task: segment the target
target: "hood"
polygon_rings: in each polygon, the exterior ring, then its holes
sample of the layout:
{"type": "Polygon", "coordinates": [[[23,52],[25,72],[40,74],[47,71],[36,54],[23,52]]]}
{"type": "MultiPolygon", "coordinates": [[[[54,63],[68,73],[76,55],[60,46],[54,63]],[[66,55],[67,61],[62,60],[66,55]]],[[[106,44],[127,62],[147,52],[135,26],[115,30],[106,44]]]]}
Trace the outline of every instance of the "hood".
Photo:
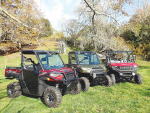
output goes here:
{"type": "Polygon", "coordinates": [[[62,67],[64,68],[55,69],[47,70],[43,70],[48,73],[53,72],[68,73],[73,71],[73,69],[66,67],[62,67]]]}
{"type": "Polygon", "coordinates": [[[139,64],[135,63],[111,63],[108,65],[113,66],[135,66],[139,64]]]}
{"type": "Polygon", "coordinates": [[[92,68],[90,69],[95,68],[99,68],[97,69],[102,68],[100,65],[78,65],[78,67],[83,68],[92,68]]]}
{"type": "Polygon", "coordinates": [[[92,69],[101,69],[103,68],[99,65],[78,65],[78,67],[82,72],[83,73],[90,73],[92,69]]]}

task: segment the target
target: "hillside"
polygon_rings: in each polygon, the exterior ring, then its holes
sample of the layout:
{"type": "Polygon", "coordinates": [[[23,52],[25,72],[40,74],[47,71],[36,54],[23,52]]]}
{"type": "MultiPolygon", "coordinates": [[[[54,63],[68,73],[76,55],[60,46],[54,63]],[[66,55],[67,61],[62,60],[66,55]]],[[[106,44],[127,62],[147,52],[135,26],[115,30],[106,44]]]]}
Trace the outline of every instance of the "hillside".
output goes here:
{"type": "MultiPolygon", "coordinates": [[[[115,85],[110,87],[106,87],[98,85],[91,87],[90,87],[89,91],[85,93],[81,92],[80,94],[76,95],[72,95],[68,94],[64,96],[63,96],[61,105],[57,108],[49,108],[44,105],[39,97],[30,96],[26,95],[21,95],[20,97],[13,99],[8,98],[7,96],[6,89],[8,84],[17,80],[6,80],[4,76],[5,62],[7,59],[7,65],[11,66],[15,66],[20,65],[20,52],[19,52],[5,56],[0,56],[0,65],[1,63],[0,70],[0,112],[5,113],[13,112],[24,113],[28,112],[29,113],[47,113],[47,112],[51,113],[55,112],[62,113],[82,113],[84,112],[89,113],[94,112],[92,113],[99,112],[111,112],[116,113],[120,112],[127,113],[141,112],[145,113],[146,112],[150,112],[150,80],[150,75],[149,77],[150,69],[150,62],[142,61],[136,61],[139,65],[140,69],[137,71],[142,75],[143,79],[143,83],[142,85],[138,85],[130,82],[118,83],[115,85]]],[[[52,50],[56,50],[57,48],[56,44],[58,44],[54,41],[42,41],[52,50]]],[[[61,54],[62,58],[63,59],[66,64],[67,62],[67,55],[61,54]]],[[[69,48],[66,52],[71,51],[69,48]]],[[[42,47],[46,49],[46,47],[42,46],[42,47]]],[[[39,47],[35,49],[40,49],[40,47],[39,47]]]]}

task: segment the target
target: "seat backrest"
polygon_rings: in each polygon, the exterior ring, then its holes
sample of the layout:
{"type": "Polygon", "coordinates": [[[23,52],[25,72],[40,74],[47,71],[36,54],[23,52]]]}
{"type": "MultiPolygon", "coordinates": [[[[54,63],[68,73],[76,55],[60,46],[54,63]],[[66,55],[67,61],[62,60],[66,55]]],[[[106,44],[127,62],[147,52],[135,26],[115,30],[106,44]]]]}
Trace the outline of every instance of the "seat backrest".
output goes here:
{"type": "Polygon", "coordinates": [[[34,71],[34,69],[33,65],[29,65],[27,68],[27,70],[32,71],[34,71]]]}
{"type": "Polygon", "coordinates": [[[35,65],[36,70],[40,71],[41,69],[42,71],[42,68],[40,64],[39,63],[35,65]]]}

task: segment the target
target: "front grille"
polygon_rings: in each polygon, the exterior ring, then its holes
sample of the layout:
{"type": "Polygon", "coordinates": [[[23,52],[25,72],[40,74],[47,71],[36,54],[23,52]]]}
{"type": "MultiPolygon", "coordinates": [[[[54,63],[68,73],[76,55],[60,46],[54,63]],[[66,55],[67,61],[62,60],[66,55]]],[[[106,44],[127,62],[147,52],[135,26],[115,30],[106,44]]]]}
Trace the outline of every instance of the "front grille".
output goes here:
{"type": "Polygon", "coordinates": [[[74,73],[72,72],[70,73],[65,73],[66,79],[69,80],[74,78],[74,73]]]}
{"type": "Polygon", "coordinates": [[[120,66],[120,68],[119,66],[120,70],[133,70],[133,66],[120,66]]]}
{"type": "Polygon", "coordinates": [[[92,69],[92,73],[100,73],[104,71],[101,69],[92,69]]]}

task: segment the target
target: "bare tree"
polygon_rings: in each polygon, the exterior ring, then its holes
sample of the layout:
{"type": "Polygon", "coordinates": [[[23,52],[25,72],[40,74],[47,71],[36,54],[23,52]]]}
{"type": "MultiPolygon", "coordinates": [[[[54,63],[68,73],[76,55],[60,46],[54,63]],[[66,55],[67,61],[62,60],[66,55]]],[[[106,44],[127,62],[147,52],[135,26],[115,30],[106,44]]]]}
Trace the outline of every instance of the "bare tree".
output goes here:
{"type": "MultiPolygon", "coordinates": [[[[38,35],[37,31],[38,32],[40,28],[40,24],[42,15],[40,13],[37,9],[35,5],[35,4],[34,0],[31,0],[30,3],[26,0],[22,1],[23,0],[15,1],[10,1],[5,0],[5,1],[2,2],[2,0],[0,3],[4,4],[0,6],[0,15],[2,18],[0,20],[2,24],[3,22],[3,27],[1,24],[1,29],[3,29],[3,35],[5,35],[8,31],[11,41],[16,42],[21,41],[19,42],[23,41],[24,37],[30,37],[31,38],[29,35],[27,36],[27,34],[30,33],[34,36],[37,37],[38,35]],[[26,33],[27,31],[28,33],[26,33]],[[20,40],[19,38],[20,36],[20,40]]],[[[4,39],[7,39],[7,37],[3,36],[4,37],[5,37],[4,39]]],[[[2,36],[2,32],[1,35],[2,36]]],[[[2,40],[4,41],[6,40],[2,40]]]]}
{"type": "MultiPolygon", "coordinates": [[[[112,0],[103,1],[104,3],[102,4],[101,0],[83,0],[82,3],[81,7],[79,7],[76,11],[79,17],[79,22],[82,27],[83,28],[89,25],[88,30],[84,31],[89,35],[84,35],[86,38],[85,39],[81,41],[81,45],[80,45],[83,49],[83,45],[87,45],[85,43],[89,43],[90,42],[92,46],[94,46],[95,51],[97,50],[101,51],[110,50],[115,50],[121,47],[117,47],[117,45],[115,41],[112,37],[117,37],[117,27],[118,22],[116,18],[118,13],[126,14],[122,9],[124,3],[128,1],[127,0],[123,0],[118,2],[119,1],[112,0]],[[90,38],[91,40],[88,39],[88,42],[87,42],[87,38],[90,38]],[[117,3],[114,5],[115,1],[117,3]]],[[[123,45],[122,48],[124,48],[123,45]]],[[[84,32],[83,30],[82,32],[84,32]]]]}
{"type": "Polygon", "coordinates": [[[71,37],[71,38],[73,42],[74,48],[76,45],[76,39],[78,38],[78,34],[81,28],[78,22],[76,21],[78,20],[72,20],[74,19],[67,21],[69,22],[66,21],[65,20],[62,26],[62,29],[65,34],[67,34],[67,36],[71,37]]]}

